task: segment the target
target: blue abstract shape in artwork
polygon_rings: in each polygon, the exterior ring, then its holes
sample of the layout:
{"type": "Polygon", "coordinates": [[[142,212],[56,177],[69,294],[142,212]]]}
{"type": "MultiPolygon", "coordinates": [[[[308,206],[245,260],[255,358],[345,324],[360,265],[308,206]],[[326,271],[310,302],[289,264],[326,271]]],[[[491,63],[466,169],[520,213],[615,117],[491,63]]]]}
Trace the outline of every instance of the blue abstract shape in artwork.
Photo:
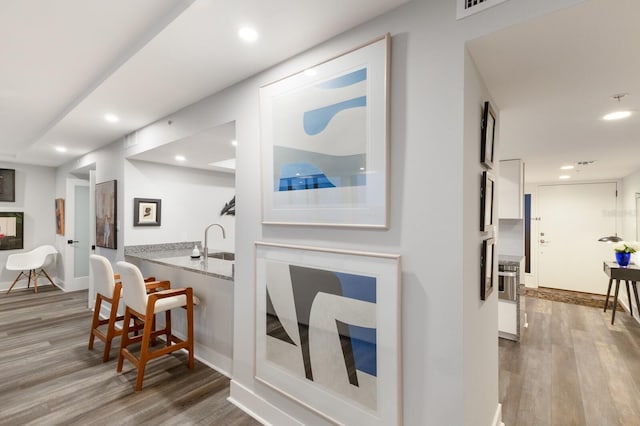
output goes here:
{"type": "Polygon", "coordinates": [[[325,89],[332,89],[346,87],[360,82],[366,80],[367,76],[367,68],[363,68],[356,71],[346,74],[342,76],[331,79],[325,82],[319,84],[314,87],[325,89]]]}
{"type": "MultiPolygon", "coordinates": [[[[376,377],[377,375],[377,342],[376,329],[372,328],[348,325],[349,333],[356,369],[376,377]]],[[[376,291],[376,278],[345,273],[335,272],[341,284],[343,296],[372,303],[376,303],[377,298],[376,291]]]]}
{"type": "Polygon", "coordinates": [[[308,163],[291,163],[282,165],[279,183],[278,191],[287,191],[336,187],[326,176],[323,172],[312,164],[308,163]]]}
{"type": "Polygon", "coordinates": [[[316,109],[304,112],[303,119],[303,125],[305,133],[312,136],[320,133],[324,130],[335,115],[344,110],[354,108],[366,106],[366,96],[362,96],[316,109]]]}

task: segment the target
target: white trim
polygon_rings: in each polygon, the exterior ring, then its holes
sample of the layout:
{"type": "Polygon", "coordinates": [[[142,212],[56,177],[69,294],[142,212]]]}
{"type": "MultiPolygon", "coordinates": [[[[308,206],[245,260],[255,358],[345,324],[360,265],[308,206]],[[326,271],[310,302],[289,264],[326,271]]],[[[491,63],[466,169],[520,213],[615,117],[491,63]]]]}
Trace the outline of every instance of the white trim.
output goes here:
{"type": "Polygon", "coordinates": [[[230,395],[227,400],[264,425],[293,426],[303,426],[303,424],[270,403],[251,390],[232,379],[230,383],[230,395]]]}
{"type": "Polygon", "coordinates": [[[491,423],[492,426],[505,426],[505,425],[502,421],[502,405],[499,403],[497,406],[493,419],[491,423]]]}

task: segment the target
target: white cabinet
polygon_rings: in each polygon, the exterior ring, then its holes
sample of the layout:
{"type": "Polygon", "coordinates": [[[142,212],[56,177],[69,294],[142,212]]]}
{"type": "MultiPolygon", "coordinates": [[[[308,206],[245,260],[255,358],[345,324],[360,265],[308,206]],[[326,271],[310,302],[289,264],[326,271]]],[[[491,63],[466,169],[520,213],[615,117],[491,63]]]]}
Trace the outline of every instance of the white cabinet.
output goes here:
{"type": "Polygon", "coordinates": [[[498,217],[501,219],[523,219],[524,177],[524,164],[522,160],[518,159],[506,160],[500,161],[499,188],[499,213],[498,217]]]}

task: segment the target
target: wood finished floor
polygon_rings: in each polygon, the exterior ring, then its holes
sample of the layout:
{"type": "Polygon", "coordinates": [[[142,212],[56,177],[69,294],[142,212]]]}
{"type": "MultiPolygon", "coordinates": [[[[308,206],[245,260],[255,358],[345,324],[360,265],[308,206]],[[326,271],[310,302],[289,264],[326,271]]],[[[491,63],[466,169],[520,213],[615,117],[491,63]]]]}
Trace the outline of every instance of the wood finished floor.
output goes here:
{"type": "Polygon", "coordinates": [[[186,365],[186,354],[177,353],[151,361],[147,366],[142,392],[134,392],[136,370],[125,360],[123,374],[116,373],[116,360],[119,338],[114,341],[111,360],[103,364],[101,360],[104,346],[97,338],[92,352],[87,349],[92,312],[87,308],[87,291],[64,293],[60,290],[42,286],[37,295],[31,290],[15,290],[8,295],[0,294],[0,425],[135,425],[258,425],[259,423],[226,400],[229,393],[229,379],[196,360],[195,369],[189,370],[186,365]]]}
{"type": "Polygon", "coordinates": [[[529,327],[524,329],[520,344],[500,339],[499,348],[500,371],[499,382],[500,401],[503,405],[503,420],[506,426],[577,425],[640,425],[640,325],[623,310],[616,313],[615,325],[610,325],[611,315],[610,309],[605,313],[602,309],[528,297],[524,297],[522,305],[528,316],[529,327]]]}

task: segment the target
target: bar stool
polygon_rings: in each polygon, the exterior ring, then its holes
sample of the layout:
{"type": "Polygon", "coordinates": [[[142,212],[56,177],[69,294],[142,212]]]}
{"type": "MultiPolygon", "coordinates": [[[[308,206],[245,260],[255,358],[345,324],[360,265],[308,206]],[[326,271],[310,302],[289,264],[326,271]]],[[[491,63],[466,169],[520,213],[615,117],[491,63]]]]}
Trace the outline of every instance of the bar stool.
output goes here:
{"type": "Polygon", "coordinates": [[[192,369],[194,365],[194,346],[193,313],[194,298],[192,288],[185,288],[165,290],[148,294],[145,287],[144,280],[140,271],[135,265],[125,262],[118,262],[123,288],[123,297],[126,304],[123,329],[117,367],[117,373],[122,371],[124,358],[128,359],[137,369],[137,378],[135,390],[141,391],[145,368],[148,361],[166,354],[183,349],[188,351],[188,368],[192,369]],[[186,307],[187,331],[187,340],[182,340],[172,334],[171,325],[171,309],[186,307]],[[130,337],[130,322],[134,318],[144,323],[142,336],[130,337]],[[166,338],[166,346],[156,350],[150,350],[150,344],[153,338],[164,334],[166,338]],[[155,314],[165,312],[165,328],[155,331],[154,320],[155,314]],[[141,342],[140,353],[137,358],[128,348],[131,344],[141,342]]]}
{"type": "MultiPolygon", "coordinates": [[[[122,286],[119,275],[114,274],[110,261],[105,257],[97,255],[90,255],[90,271],[93,281],[96,294],[94,310],[89,340],[88,349],[93,349],[94,341],[96,337],[105,344],[103,356],[103,363],[109,360],[110,351],[113,339],[122,334],[122,329],[116,327],[116,322],[124,319],[124,315],[118,316],[117,312],[121,296],[122,286]],[[103,301],[110,304],[110,309],[108,318],[100,319],[100,313],[103,301]],[[106,325],[106,330],[103,331],[99,328],[106,325]]],[[[168,281],[156,281],[154,277],[149,277],[144,279],[147,291],[154,291],[161,289],[169,288],[170,285],[168,281]]],[[[135,328],[136,332],[142,327],[136,326],[135,328]]]]}

